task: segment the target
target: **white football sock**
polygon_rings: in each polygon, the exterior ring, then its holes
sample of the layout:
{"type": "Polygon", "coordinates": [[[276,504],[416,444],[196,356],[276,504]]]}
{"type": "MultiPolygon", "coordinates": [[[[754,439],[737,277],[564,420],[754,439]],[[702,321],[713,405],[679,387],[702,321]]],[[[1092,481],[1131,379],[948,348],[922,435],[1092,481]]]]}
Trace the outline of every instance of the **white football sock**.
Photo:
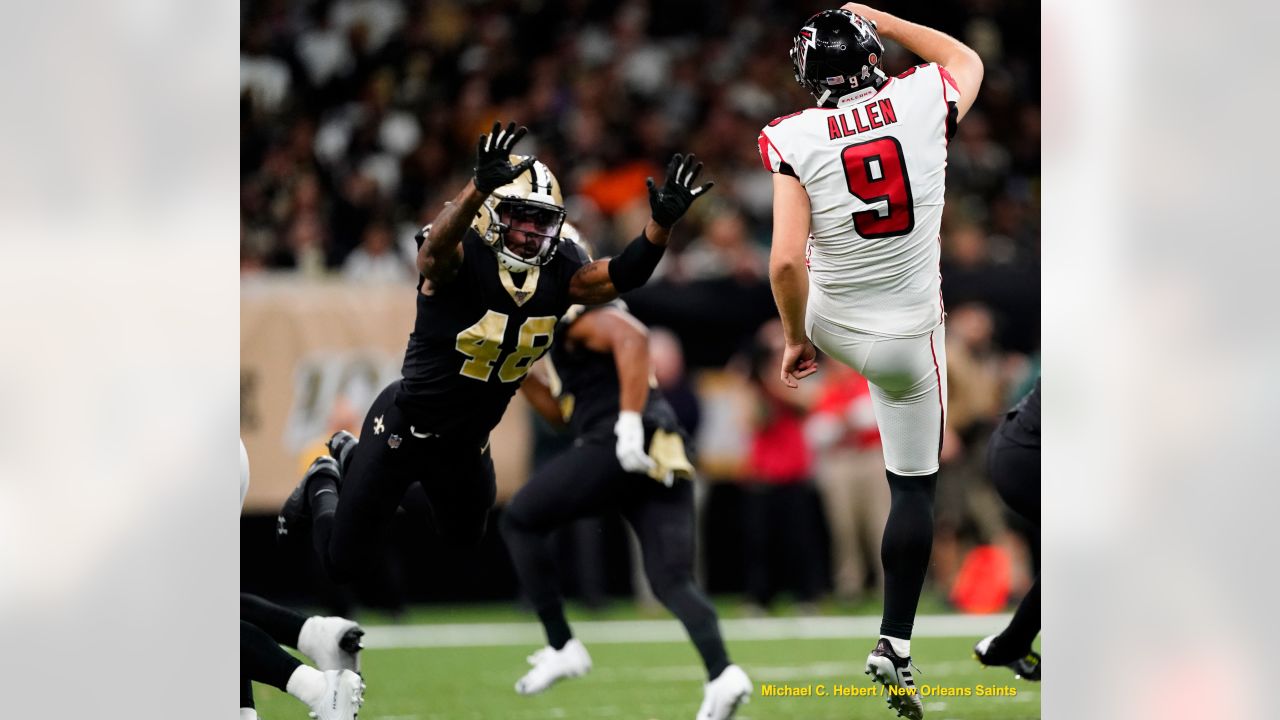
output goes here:
{"type": "Polygon", "coordinates": [[[240,720],[260,720],[254,708],[240,708],[240,720]]]}
{"type": "Polygon", "coordinates": [[[899,657],[906,658],[910,657],[910,639],[902,639],[881,635],[881,638],[888,640],[890,645],[893,650],[899,657]]]}
{"type": "Polygon", "coordinates": [[[309,706],[320,700],[323,696],[327,686],[324,673],[307,665],[300,665],[292,674],[287,683],[286,691],[309,706]]]}

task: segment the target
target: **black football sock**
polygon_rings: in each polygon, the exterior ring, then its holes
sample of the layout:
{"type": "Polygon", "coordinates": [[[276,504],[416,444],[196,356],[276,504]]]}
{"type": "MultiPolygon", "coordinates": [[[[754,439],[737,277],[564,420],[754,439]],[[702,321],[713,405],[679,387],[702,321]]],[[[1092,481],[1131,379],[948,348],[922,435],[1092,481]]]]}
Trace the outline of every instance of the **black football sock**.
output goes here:
{"type": "Polygon", "coordinates": [[[534,529],[528,524],[518,519],[518,512],[509,510],[501,516],[499,527],[521,584],[533,605],[535,611],[543,625],[549,645],[556,650],[562,649],[573,636],[564,613],[562,595],[556,566],[549,548],[547,534],[534,529]]]}
{"type": "Polygon", "coordinates": [[[933,506],[937,472],[921,476],[903,476],[887,471],[891,494],[891,505],[882,540],[881,557],[884,570],[884,613],[882,618],[881,635],[906,640],[910,639],[919,599],[927,571],[933,540],[933,506]]]}
{"type": "Polygon", "coordinates": [[[1031,649],[1032,644],[1040,629],[1041,622],[1040,601],[1040,582],[1038,578],[1020,603],[1008,626],[991,644],[996,653],[988,653],[988,661],[994,664],[1006,664],[1024,657],[1031,649]]]}
{"type": "Polygon", "coordinates": [[[308,497],[312,514],[312,533],[315,550],[324,565],[328,565],[330,539],[332,535],[335,515],[339,500],[337,479],[328,473],[319,473],[311,478],[308,485],[308,497]]]}
{"type": "Polygon", "coordinates": [[[564,613],[563,605],[558,603],[553,606],[538,609],[537,614],[544,628],[549,646],[557,650],[562,649],[572,637],[572,632],[564,613]]]}
{"type": "Polygon", "coordinates": [[[302,663],[284,650],[261,629],[241,619],[241,672],[249,679],[270,685],[287,692],[287,684],[293,673],[302,663]]]}
{"type": "Polygon", "coordinates": [[[260,597],[241,592],[241,619],[250,623],[263,630],[277,643],[296,648],[301,629],[307,618],[296,611],[274,604],[260,597]]]}
{"type": "Polygon", "coordinates": [[[246,676],[242,674],[241,679],[240,704],[240,708],[255,708],[251,680],[246,676]]]}

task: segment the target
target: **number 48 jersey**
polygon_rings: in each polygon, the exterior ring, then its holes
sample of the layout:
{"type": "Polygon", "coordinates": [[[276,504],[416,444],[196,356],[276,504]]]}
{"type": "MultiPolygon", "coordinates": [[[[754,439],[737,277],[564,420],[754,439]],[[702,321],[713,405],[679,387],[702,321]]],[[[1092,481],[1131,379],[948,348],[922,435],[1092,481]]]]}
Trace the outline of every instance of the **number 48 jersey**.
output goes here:
{"type": "Polygon", "coordinates": [[[570,308],[569,288],[572,276],[588,259],[579,245],[563,237],[551,262],[518,278],[505,269],[475,230],[467,229],[463,239],[463,261],[456,277],[427,293],[418,292],[415,327],[409,339],[403,366],[403,380],[395,403],[409,414],[419,431],[469,438],[486,436],[499,421],[531,365],[551,347],[557,321],[570,308]]]}
{"type": "Polygon", "coordinates": [[[944,201],[947,144],[956,127],[957,86],[944,67],[931,63],[917,66],[875,88],[867,88],[842,97],[835,108],[812,108],[775,119],[759,133],[759,150],[766,170],[795,176],[805,188],[811,204],[811,236],[808,254],[810,283],[809,312],[825,320],[855,330],[892,337],[912,337],[930,332],[942,319],[939,234],[944,201]]]}

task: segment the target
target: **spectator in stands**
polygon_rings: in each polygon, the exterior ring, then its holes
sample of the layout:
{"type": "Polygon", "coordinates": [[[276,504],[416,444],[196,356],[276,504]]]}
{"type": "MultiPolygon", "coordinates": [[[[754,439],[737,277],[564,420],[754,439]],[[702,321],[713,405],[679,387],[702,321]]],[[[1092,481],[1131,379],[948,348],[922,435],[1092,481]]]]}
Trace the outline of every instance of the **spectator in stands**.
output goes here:
{"type": "Polygon", "coordinates": [[[890,503],[879,433],[867,379],[841,363],[827,363],[823,370],[821,389],[812,413],[805,423],[805,436],[815,455],[816,476],[830,532],[833,588],[837,598],[855,602],[868,590],[877,591],[881,578],[880,545],[890,503]]]}
{"type": "Polygon", "coordinates": [[[411,260],[401,255],[393,242],[391,227],[384,221],[375,221],[366,228],[360,246],[349,254],[343,265],[342,274],[345,279],[357,282],[385,284],[410,283],[415,277],[414,267],[411,260]]]}
{"type": "Polygon", "coordinates": [[[811,395],[788,389],[778,383],[776,375],[784,345],[781,323],[774,319],[759,330],[751,356],[751,381],[757,397],[757,414],[751,445],[748,475],[744,483],[743,516],[747,596],[759,612],[768,608],[778,591],[789,586],[802,606],[810,605],[821,591],[822,552],[818,532],[820,519],[812,480],[813,464],[804,433],[804,419],[812,400],[811,395]]]}
{"type": "Polygon", "coordinates": [[[664,277],[677,281],[693,281],[730,278],[743,285],[758,284],[767,280],[768,250],[752,241],[744,215],[735,207],[723,205],[709,217],[704,232],[679,254],[672,259],[672,266],[664,277]]]}
{"type": "Polygon", "coordinates": [[[985,460],[985,448],[1004,405],[1009,384],[1008,369],[1015,366],[994,344],[995,323],[990,309],[979,303],[971,302],[949,309],[947,318],[948,412],[944,453],[947,482],[939,486],[935,517],[937,523],[933,569],[936,581],[946,588],[959,568],[961,556],[969,545],[988,543],[1007,534],[1003,507],[988,478],[985,460]]]}
{"type": "Polygon", "coordinates": [[[696,437],[701,417],[698,398],[686,372],[683,350],[679,338],[666,328],[652,327],[649,332],[650,355],[654,376],[661,391],[675,412],[681,425],[692,437],[696,437]]]}

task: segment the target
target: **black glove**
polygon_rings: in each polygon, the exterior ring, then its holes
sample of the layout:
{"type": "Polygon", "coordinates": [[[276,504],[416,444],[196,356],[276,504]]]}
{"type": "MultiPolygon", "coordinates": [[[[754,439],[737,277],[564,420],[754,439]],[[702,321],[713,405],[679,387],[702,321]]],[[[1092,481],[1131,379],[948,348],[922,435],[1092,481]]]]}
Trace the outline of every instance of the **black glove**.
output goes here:
{"type": "Polygon", "coordinates": [[[702,169],[702,162],[695,165],[696,159],[692,153],[686,157],[676,153],[669,164],[665,181],[659,189],[651,177],[647,179],[652,218],[660,226],[669,229],[685,214],[695,199],[715,185],[713,181],[696,188],[690,188],[702,169]]]}
{"type": "Polygon", "coordinates": [[[511,165],[510,160],[511,149],[527,132],[527,128],[522,126],[518,130],[512,121],[505,130],[501,127],[501,123],[495,122],[491,134],[480,136],[477,151],[474,182],[477,189],[487,194],[502,186],[507,185],[534,164],[535,158],[530,156],[515,166],[511,165]]]}

